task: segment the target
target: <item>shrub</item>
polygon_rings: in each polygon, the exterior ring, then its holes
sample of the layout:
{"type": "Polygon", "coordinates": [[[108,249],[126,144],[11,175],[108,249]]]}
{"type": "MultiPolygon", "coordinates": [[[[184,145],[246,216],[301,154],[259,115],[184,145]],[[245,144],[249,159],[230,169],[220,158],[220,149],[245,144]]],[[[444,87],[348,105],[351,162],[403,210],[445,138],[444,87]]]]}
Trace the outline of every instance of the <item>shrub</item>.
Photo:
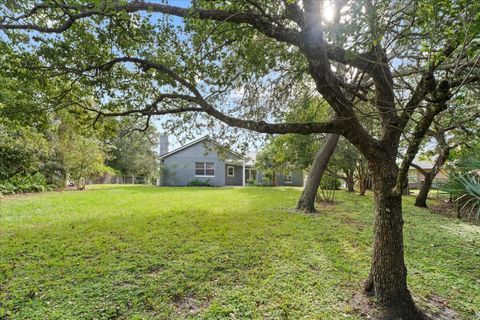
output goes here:
{"type": "Polygon", "coordinates": [[[324,176],[323,176],[321,181],[320,188],[323,190],[339,190],[341,185],[341,182],[337,179],[326,175],[324,176]]]}
{"type": "Polygon", "coordinates": [[[257,183],[256,179],[248,179],[246,182],[248,186],[253,186],[257,185],[257,183]]]}
{"type": "Polygon", "coordinates": [[[50,158],[52,150],[49,143],[42,134],[38,132],[33,128],[27,126],[23,127],[17,123],[4,119],[0,115],[0,180],[4,181],[11,178],[15,175],[25,175],[42,170],[45,161],[50,158]]]}
{"type": "Polygon", "coordinates": [[[264,177],[261,181],[257,183],[258,186],[267,187],[271,187],[273,186],[272,183],[271,179],[267,177],[264,177]]]}
{"type": "Polygon", "coordinates": [[[46,191],[51,189],[51,186],[48,185],[46,179],[41,173],[37,173],[33,175],[16,175],[11,178],[12,179],[0,181],[0,194],[13,194],[18,193],[37,192],[41,192],[46,191]]]}
{"type": "Polygon", "coordinates": [[[334,202],[335,200],[335,191],[339,189],[341,185],[340,181],[338,179],[328,176],[323,176],[320,185],[319,192],[317,192],[316,199],[317,202],[334,202]]]}
{"type": "Polygon", "coordinates": [[[197,179],[193,179],[195,180],[191,180],[187,185],[188,186],[202,187],[203,186],[212,186],[214,185],[210,184],[210,179],[208,179],[205,181],[204,181],[197,179]]]}
{"type": "Polygon", "coordinates": [[[3,180],[5,181],[0,181],[0,195],[15,194],[16,187],[11,183],[9,181],[3,180]]]}

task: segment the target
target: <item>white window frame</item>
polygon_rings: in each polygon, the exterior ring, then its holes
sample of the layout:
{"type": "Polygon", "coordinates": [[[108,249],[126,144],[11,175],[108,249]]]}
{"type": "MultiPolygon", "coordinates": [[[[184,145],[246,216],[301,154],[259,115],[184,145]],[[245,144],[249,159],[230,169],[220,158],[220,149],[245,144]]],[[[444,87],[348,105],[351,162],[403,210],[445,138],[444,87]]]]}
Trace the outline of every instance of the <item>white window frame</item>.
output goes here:
{"type": "MultiPolygon", "coordinates": [[[[215,177],[215,163],[213,162],[199,161],[195,161],[194,166],[195,173],[195,177],[215,177]],[[213,164],[213,175],[208,175],[206,174],[207,168],[207,163],[209,163],[213,164]],[[202,175],[198,175],[197,172],[197,163],[202,163],[203,165],[203,170],[204,174],[202,175]]],[[[210,170],[212,169],[207,169],[210,170]]]]}
{"type": "Polygon", "coordinates": [[[230,177],[235,177],[235,167],[230,165],[228,165],[227,168],[227,176],[230,177]],[[230,174],[230,169],[232,169],[232,174],[230,174]]]}
{"type": "Polygon", "coordinates": [[[284,175],[284,183],[289,183],[289,184],[293,183],[293,175],[290,173],[288,173],[284,175]],[[288,181],[287,178],[287,177],[289,177],[288,181]]]}

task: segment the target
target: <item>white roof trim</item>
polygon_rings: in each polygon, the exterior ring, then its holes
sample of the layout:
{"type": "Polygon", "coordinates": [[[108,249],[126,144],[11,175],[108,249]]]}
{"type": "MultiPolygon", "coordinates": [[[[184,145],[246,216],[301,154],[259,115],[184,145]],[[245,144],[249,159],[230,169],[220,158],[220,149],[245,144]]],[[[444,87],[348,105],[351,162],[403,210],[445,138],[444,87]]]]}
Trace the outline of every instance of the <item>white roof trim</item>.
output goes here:
{"type": "MultiPolygon", "coordinates": [[[[411,163],[423,169],[432,169],[434,166],[434,162],[429,160],[422,160],[414,159],[411,163]]],[[[410,168],[412,169],[416,169],[415,167],[411,165],[410,168]]]]}
{"type": "Polygon", "coordinates": [[[160,159],[163,159],[180,151],[188,148],[192,146],[205,140],[208,140],[223,148],[225,148],[230,152],[235,155],[241,158],[241,159],[245,159],[245,157],[234,151],[229,148],[223,146],[209,137],[207,136],[203,136],[205,137],[200,138],[189,143],[185,145],[160,156],[160,159]]]}

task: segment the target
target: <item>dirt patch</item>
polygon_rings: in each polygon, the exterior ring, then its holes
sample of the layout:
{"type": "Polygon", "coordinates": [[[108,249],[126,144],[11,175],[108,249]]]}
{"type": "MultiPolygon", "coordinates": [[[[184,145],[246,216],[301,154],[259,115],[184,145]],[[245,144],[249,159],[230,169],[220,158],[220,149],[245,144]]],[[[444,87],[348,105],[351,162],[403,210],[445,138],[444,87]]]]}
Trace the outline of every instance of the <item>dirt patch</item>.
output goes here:
{"type": "Polygon", "coordinates": [[[178,297],[174,297],[173,302],[177,310],[177,314],[182,315],[192,315],[207,307],[209,303],[209,301],[202,302],[195,297],[193,296],[180,297],[176,296],[178,297]]]}
{"type": "Polygon", "coordinates": [[[329,207],[333,207],[343,202],[337,201],[323,201],[323,200],[319,202],[316,201],[315,204],[315,206],[320,208],[324,207],[328,208],[329,207]]]}
{"type": "MultiPolygon", "coordinates": [[[[438,295],[432,294],[425,299],[421,299],[423,307],[422,310],[428,320],[456,320],[461,319],[460,315],[454,310],[449,307],[446,300],[438,295]]],[[[379,320],[379,313],[375,306],[373,300],[362,293],[356,293],[352,296],[350,304],[355,313],[366,319],[379,320]]]]}
{"type": "Polygon", "coordinates": [[[39,192],[37,193],[18,193],[14,194],[0,195],[0,201],[3,201],[21,199],[28,198],[37,195],[41,194],[44,192],[39,192]]]}
{"type": "MultiPolygon", "coordinates": [[[[451,218],[458,219],[457,205],[447,200],[439,200],[437,201],[430,201],[428,209],[432,212],[444,216],[451,218]]],[[[460,219],[463,221],[468,222],[475,225],[480,225],[480,220],[477,221],[474,214],[471,215],[470,219],[467,218],[468,214],[462,211],[460,219]]]]}
{"type": "Polygon", "coordinates": [[[343,223],[356,226],[358,229],[362,230],[367,227],[367,224],[365,223],[348,216],[341,216],[342,222],[343,223]]]}
{"type": "Polygon", "coordinates": [[[136,287],[137,287],[135,283],[135,282],[128,280],[124,281],[123,281],[116,283],[116,287],[122,289],[132,289],[136,287]]]}
{"type": "Polygon", "coordinates": [[[451,203],[445,200],[441,200],[443,201],[432,201],[430,205],[429,204],[429,209],[434,213],[442,215],[456,218],[457,216],[456,207],[454,203],[451,203]]]}
{"type": "Polygon", "coordinates": [[[429,296],[428,295],[427,299],[423,300],[424,304],[428,307],[424,311],[427,316],[431,319],[446,320],[450,320],[461,319],[460,315],[455,311],[448,306],[447,300],[437,295],[433,294],[429,296]]]}
{"type": "Polygon", "coordinates": [[[355,293],[352,297],[350,303],[355,313],[362,317],[366,319],[377,319],[378,313],[372,300],[364,294],[362,293],[355,293]]]}
{"type": "Polygon", "coordinates": [[[156,266],[147,269],[147,275],[154,277],[157,276],[164,271],[164,267],[162,266],[156,266]]]}

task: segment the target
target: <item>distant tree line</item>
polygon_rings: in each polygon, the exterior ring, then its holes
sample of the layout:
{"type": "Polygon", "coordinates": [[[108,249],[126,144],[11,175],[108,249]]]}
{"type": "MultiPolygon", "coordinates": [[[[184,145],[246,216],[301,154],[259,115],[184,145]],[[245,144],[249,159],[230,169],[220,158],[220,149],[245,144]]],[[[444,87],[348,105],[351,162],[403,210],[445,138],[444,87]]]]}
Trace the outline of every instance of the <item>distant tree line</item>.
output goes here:
{"type": "MultiPolygon", "coordinates": [[[[42,96],[47,91],[45,87],[29,77],[10,77],[5,74],[0,74],[3,85],[0,89],[0,159],[0,194],[5,194],[43,191],[64,188],[70,183],[78,189],[84,189],[86,183],[104,175],[140,176],[149,183],[157,174],[157,156],[154,150],[157,134],[153,127],[141,132],[129,132],[129,120],[107,119],[93,128],[94,118],[85,109],[72,107],[68,108],[52,105],[52,102],[42,96]]],[[[55,90],[55,84],[51,83],[48,90],[55,90]]]]}

